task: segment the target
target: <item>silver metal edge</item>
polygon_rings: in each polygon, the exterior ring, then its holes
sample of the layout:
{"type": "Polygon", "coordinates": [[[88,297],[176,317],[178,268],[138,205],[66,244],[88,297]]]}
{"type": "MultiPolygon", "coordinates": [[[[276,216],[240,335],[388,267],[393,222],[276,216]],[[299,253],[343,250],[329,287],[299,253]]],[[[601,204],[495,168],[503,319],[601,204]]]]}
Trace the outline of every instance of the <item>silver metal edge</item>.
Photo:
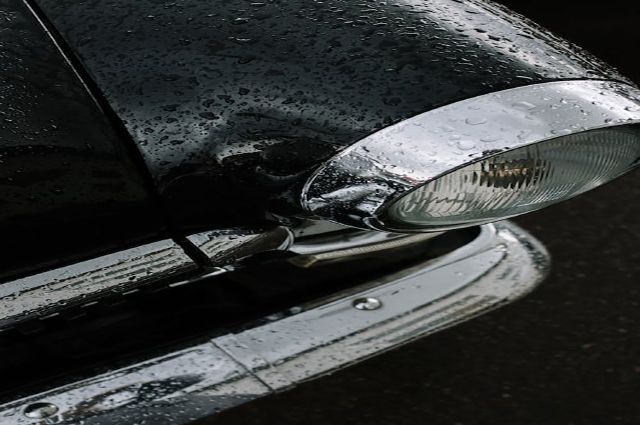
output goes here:
{"type": "Polygon", "coordinates": [[[193,259],[175,242],[168,239],[147,244],[25,277],[3,282],[0,286],[0,329],[4,330],[27,319],[44,318],[57,314],[67,307],[88,305],[104,295],[116,293],[131,293],[145,284],[164,281],[173,287],[198,281],[233,269],[234,263],[239,259],[269,250],[286,250],[293,242],[292,231],[284,227],[275,227],[268,229],[250,229],[246,228],[224,229],[187,236],[187,240],[209,259],[209,264],[198,264],[199,258],[193,259]],[[184,274],[199,269],[201,273],[197,276],[184,274]]]}
{"type": "Polygon", "coordinates": [[[67,307],[74,304],[82,305],[106,293],[121,291],[159,280],[166,280],[179,277],[183,273],[197,269],[196,263],[172,240],[163,240],[59,268],[3,283],[0,287],[0,327],[6,327],[28,318],[45,316],[62,307],[67,307]]]}
{"type": "Polygon", "coordinates": [[[396,232],[420,232],[424,229],[399,229],[387,225],[378,219],[387,207],[402,195],[451,171],[509,150],[570,134],[601,128],[640,123],[640,90],[630,85],[608,81],[581,80],[543,83],[495,92],[457,102],[417,115],[376,132],[353,144],[317,169],[307,181],[301,195],[301,202],[304,209],[319,217],[355,227],[396,232]]]}
{"type": "Polygon", "coordinates": [[[194,234],[187,236],[187,240],[206,256],[214,266],[230,266],[240,259],[262,252],[273,250],[285,250],[293,244],[294,238],[291,229],[280,226],[267,229],[236,228],[232,229],[222,229],[194,234]]]}
{"type": "Polygon", "coordinates": [[[543,246],[520,228],[506,221],[497,224],[482,226],[480,235],[469,244],[447,255],[371,282],[361,291],[271,322],[233,334],[225,335],[192,347],[8,403],[0,407],[0,424],[120,424],[143,420],[147,423],[174,425],[188,422],[322,375],[397,346],[462,322],[519,298],[533,289],[545,276],[549,266],[549,257],[543,246]],[[48,403],[47,411],[56,413],[42,419],[27,418],[23,412],[35,403],[48,403]],[[376,299],[363,310],[353,307],[363,298],[376,299]]]}
{"type": "Polygon", "coordinates": [[[414,246],[418,243],[423,242],[441,235],[442,233],[401,234],[372,231],[361,231],[353,228],[353,234],[337,235],[334,239],[328,238],[327,249],[321,249],[322,244],[306,243],[294,244],[289,251],[299,254],[287,259],[288,262],[299,267],[311,267],[334,261],[344,261],[359,256],[372,254],[376,252],[382,252],[406,246],[414,246]]]}
{"type": "MultiPolygon", "coordinates": [[[[300,240],[296,240],[288,249],[291,252],[302,255],[308,255],[339,251],[368,246],[382,244],[400,239],[405,239],[412,236],[405,234],[374,231],[368,231],[351,228],[349,232],[342,232],[330,233],[300,240]]],[[[422,240],[438,236],[443,233],[433,233],[426,235],[418,235],[424,237],[422,240]]]]}

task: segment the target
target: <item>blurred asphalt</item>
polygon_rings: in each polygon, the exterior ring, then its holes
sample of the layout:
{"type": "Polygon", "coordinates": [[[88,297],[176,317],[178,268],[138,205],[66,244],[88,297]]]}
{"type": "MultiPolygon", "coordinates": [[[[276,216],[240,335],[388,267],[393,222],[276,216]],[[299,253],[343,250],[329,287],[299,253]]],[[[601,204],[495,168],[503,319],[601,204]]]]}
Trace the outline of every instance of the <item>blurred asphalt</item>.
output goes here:
{"type": "MultiPolygon", "coordinates": [[[[249,425],[414,425],[418,424],[441,425],[579,425],[640,424],[640,170],[586,195],[516,220],[546,244],[554,260],[551,276],[538,290],[525,299],[488,315],[408,345],[337,373],[302,385],[290,391],[258,400],[220,414],[198,424],[249,425]]],[[[618,67],[635,81],[640,83],[640,1],[615,0],[595,5],[573,0],[528,2],[521,0],[503,0],[506,4],[579,44],[618,67]]]]}

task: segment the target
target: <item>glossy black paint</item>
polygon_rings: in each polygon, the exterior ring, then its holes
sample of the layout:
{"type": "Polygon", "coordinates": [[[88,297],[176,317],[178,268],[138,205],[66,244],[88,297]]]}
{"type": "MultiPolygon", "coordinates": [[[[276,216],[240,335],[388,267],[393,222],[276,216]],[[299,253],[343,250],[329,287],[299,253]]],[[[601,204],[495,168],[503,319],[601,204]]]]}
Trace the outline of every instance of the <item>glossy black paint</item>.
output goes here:
{"type": "MultiPolygon", "coordinates": [[[[640,184],[640,172],[636,171],[585,195],[518,218],[518,222],[545,244],[552,254],[551,276],[536,291],[516,303],[462,325],[434,335],[285,393],[264,398],[201,421],[196,425],[321,425],[334,424],[357,425],[478,425],[499,424],[522,425],[636,425],[640,423],[640,296],[640,184]]],[[[614,0],[603,3],[590,3],[579,0],[500,0],[505,4],[548,27],[608,61],[636,81],[640,81],[639,30],[640,2],[633,0],[614,0]]]]}
{"type": "Polygon", "coordinates": [[[0,49],[0,238],[2,257],[0,264],[0,278],[80,259],[160,236],[163,228],[157,205],[152,201],[142,176],[131,155],[121,144],[120,137],[112,128],[98,105],[42,26],[24,3],[17,0],[3,0],[0,4],[0,17],[2,21],[0,49]]]}
{"type": "Polygon", "coordinates": [[[624,79],[598,61],[565,42],[541,32],[537,26],[489,2],[450,0],[418,1],[290,0],[236,0],[175,2],[168,0],[35,0],[77,54],[133,138],[144,157],[176,227],[182,230],[252,224],[299,212],[296,207],[301,183],[318,164],[371,132],[437,106],[493,91],[557,79],[624,79]]]}

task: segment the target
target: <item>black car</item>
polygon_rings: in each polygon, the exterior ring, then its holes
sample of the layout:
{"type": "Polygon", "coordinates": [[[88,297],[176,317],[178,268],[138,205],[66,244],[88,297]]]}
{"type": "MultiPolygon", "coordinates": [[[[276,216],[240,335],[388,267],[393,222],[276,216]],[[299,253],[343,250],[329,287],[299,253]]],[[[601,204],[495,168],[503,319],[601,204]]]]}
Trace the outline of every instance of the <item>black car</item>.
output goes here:
{"type": "Polygon", "coordinates": [[[210,2],[40,0],[28,3],[10,0],[3,5],[3,119],[1,145],[3,205],[0,226],[5,246],[0,293],[5,402],[0,423],[88,423],[185,423],[321,375],[476,316],[525,295],[545,277],[550,261],[544,247],[518,226],[502,220],[542,208],[591,190],[637,166],[640,155],[640,89],[608,65],[501,6],[481,1],[381,2],[328,1],[210,2]]]}

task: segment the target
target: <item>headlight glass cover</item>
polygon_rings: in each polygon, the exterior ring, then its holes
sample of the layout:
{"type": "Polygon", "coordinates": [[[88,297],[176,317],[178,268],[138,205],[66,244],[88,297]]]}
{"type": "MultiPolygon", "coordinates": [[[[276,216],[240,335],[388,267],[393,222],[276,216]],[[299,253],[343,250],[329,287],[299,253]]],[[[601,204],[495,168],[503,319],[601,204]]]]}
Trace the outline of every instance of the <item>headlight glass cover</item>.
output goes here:
{"type": "Polygon", "coordinates": [[[640,159],[640,130],[629,126],[624,126],[588,131],[565,136],[505,152],[468,165],[439,177],[406,194],[388,208],[382,220],[393,227],[431,229],[445,229],[458,227],[462,224],[479,224],[524,214],[570,198],[599,186],[617,177],[637,165],[640,159]]]}

